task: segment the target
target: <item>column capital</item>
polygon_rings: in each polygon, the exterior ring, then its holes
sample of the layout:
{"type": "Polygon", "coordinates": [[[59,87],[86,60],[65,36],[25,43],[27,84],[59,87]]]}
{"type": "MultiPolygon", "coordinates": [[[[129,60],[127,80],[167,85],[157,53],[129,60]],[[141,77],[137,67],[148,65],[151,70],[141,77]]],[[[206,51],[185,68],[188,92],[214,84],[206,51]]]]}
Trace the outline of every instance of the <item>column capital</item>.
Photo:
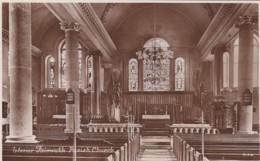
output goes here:
{"type": "Polygon", "coordinates": [[[222,54],[227,51],[227,47],[224,45],[216,45],[218,46],[214,46],[211,51],[211,54],[214,55],[218,54],[222,54]]]}
{"type": "Polygon", "coordinates": [[[256,16],[239,16],[239,17],[235,25],[235,27],[239,28],[240,27],[244,25],[252,25],[252,26],[258,21],[258,17],[256,16]]]}
{"type": "Polygon", "coordinates": [[[75,31],[79,32],[81,30],[81,26],[78,22],[74,22],[62,21],[64,22],[60,22],[61,28],[61,30],[68,31],[72,30],[75,31]]]}

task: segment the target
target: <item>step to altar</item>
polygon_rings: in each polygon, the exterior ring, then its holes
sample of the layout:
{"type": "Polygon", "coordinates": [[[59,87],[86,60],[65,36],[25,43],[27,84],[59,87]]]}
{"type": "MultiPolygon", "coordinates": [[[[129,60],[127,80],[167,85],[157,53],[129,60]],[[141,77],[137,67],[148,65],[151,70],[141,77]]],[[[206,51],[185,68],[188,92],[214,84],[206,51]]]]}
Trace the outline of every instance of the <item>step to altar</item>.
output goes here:
{"type": "Polygon", "coordinates": [[[170,147],[170,137],[164,136],[143,136],[141,139],[141,147],[140,152],[137,158],[137,161],[175,161],[177,160],[173,153],[172,149],[170,147]]]}

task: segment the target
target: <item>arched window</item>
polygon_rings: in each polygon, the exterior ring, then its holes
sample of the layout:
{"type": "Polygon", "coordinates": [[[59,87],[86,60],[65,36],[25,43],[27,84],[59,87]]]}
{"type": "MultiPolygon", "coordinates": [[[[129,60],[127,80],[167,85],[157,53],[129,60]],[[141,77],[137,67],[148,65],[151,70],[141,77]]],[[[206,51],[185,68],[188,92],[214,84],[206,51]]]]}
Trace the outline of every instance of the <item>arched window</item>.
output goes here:
{"type": "Polygon", "coordinates": [[[175,60],[175,91],[184,91],[185,87],[185,60],[183,58],[179,57],[175,60]]]}
{"type": "Polygon", "coordinates": [[[238,38],[234,41],[233,50],[234,51],[233,56],[234,60],[233,58],[234,62],[233,63],[233,68],[234,72],[233,75],[234,73],[233,78],[233,87],[237,87],[238,85],[238,64],[239,48],[239,38],[238,38]]]}
{"type": "Polygon", "coordinates": [[[46,58],[45,65],[46,63],[45,76],[46,80],[45,81],[46,83],[45,84],[46,88],[54,88],[55,84],[55,74],[54,70],[55,62],[55,58],[52,56],[47,56],[46,58]]]}
{"type": "Polygon", "coordinates": [[[79,68],[79,88],[82,89],[83,89],[83,85],[82,74],[82,47],[80,43],[78,45],[78,54],[79,68]]]}
{"type": "Polygon", "coordinates": [[[138,63],[137,59],[132,58],[132,59],[129,60],[129,66],[128,64],[129,68],[129,91],[137,91],[138,89],[138,63]]]}
{"type": "Polygon", "coordinates": [[[253,87],[257,87],[260,85],[258,84],[259,78],[259,52],[258,43],[258,39],[256,35],[254,35],[253,46],[253,87]]]}
{"type": "Polygon", "coordinates": [[[86,72],[87,72],[86,76],[87,78],[86,77],[87,83],[86,81],[87,86],[87,90],[91,91],[92,89],[93,91],[93,56],[91,55],[87,57],[86,60],[86,68],[87,66],[86,72]]]}
{"type": "Polygon", "coordinates": [[[223,55],[223,87],[229,87],[229,55],[226,51],[223,55]]]}
{"type": "MultiPolygon", "coordinates": [[[[59,63],[60,74],[59,75],[59,87],[61,88],[65,88],[65,84],[66,82],[65,78],[66,62],[66,47],[65,40],[63,40],[60,44],[59,63]]],[[[79,43],[78,47],[79,67],[79,88],[83,88],[82,85],[82,74],[81,69],[82,71],[82,47],[80,43],[79,43]]]]}
{"type": "Polygon", "coordinates": [[[169,48],[169,44],[164,40],[160,38],[152,38],[147,41],[144,45],[144,50],[142,51],[138,51],[136,54],[138,55],[138,59],[143,59],[143,90],[146,91],[169,91],[170,89],[170,62],[169,58],[173,58],[173,53],[172,51],[167,48],[169,48]]]}

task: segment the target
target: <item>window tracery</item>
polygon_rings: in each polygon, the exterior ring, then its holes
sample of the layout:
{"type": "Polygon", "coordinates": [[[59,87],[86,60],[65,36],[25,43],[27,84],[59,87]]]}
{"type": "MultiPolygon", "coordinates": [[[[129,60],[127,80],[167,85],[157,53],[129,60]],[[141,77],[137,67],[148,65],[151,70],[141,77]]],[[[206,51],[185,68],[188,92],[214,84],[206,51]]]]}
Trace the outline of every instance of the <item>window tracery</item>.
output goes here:
{"type": "Polygon", "coordinates": [[[169,48],[169,44],[164,40],[160,38],[152,38],[147,41],[144,45],[144,49],[143,51],[139,51],[136,53],[138,57],[138,59],[143,59],[143,90],[146,91],[169,91],[170,89],[170,58],[173,58],[173,53],[172,51],[167,48],[169,48]]]}
{"type": "Polygon", "coordinates": [[[138,63],[137,59],[132,58],[132,59],[129,60],[129,91],[137,91],[138,89],[138,63]]]}
{"type": "Polygon", "coordinates": [[[86,65],[87,63],[86,67],[87,65],[87,90],[91,91],[92,89],[93,91],[93,55],[91,55],[87,57],[86,62],[87,60],[86,65]]]}
{"type": "Polygon", "coordinates": [[[184,91],[185,87],[184,89],[185,85],[185,60],[183,58],[179,57],[175,60],[175,91],[184,91]]]}
{"type": "Polygon", "coordinates": [[[54,70],[55,64],[55,60],[53,56],[48,56],[46,59],[46,79],[47,77],[46,82],[47,82],[46,84],[47,88],[54,88],[55,84],[55,74],[54,70]]]}

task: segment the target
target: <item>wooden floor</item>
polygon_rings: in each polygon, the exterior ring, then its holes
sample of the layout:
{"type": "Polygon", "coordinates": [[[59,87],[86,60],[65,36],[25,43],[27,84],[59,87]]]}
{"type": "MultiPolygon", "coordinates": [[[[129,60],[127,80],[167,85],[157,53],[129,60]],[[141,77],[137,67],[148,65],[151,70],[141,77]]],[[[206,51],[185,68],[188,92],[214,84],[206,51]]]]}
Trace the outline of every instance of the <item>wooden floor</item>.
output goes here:
{"type": "Polygon", "coordinates": [[[173,153],[172,149],[170,149],[170,138],[166,136],[144,136],[141,140],[141,149],[137,159],[137,161],[177,161],[177,160],[173,153]]]}

